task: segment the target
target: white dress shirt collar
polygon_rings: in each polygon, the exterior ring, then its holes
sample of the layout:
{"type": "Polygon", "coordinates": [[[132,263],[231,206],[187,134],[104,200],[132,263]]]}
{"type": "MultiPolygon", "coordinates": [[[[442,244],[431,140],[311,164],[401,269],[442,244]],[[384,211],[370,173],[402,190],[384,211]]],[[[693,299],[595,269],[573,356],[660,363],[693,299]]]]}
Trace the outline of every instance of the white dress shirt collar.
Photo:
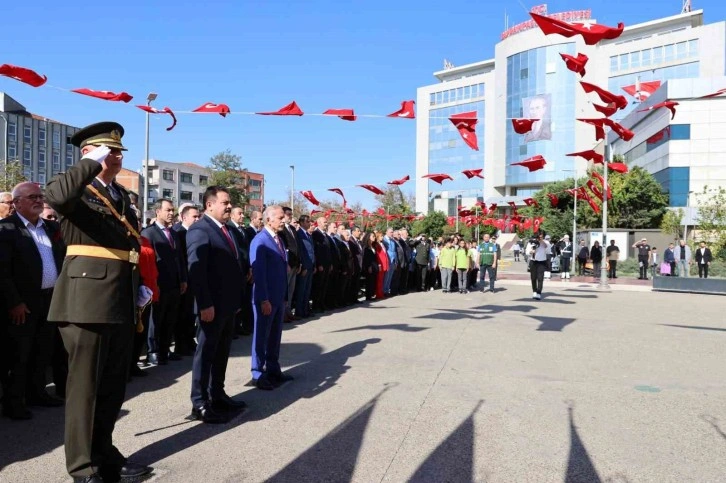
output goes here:
{"type": "Polygon", "coordinates": [[[16,212],[18,216],[22,222],[24,227],[28,228],[28,225],[35,227],[33,228],[37,228],[44,227],[45,225],[44,221],[40,216],[36,224],[34,224],[21,215],[20,213],[16,211],[16,212]]]}

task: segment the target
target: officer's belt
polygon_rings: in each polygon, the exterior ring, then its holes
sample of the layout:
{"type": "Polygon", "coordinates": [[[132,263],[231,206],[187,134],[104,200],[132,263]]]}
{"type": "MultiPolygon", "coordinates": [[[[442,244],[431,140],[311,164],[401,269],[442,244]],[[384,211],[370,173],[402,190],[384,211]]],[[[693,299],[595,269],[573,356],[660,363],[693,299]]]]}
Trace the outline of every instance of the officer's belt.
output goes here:
{"type": "Polygon", "coordinates": [[[129,251],[107,248],[99,246],[81,245],[68,245],[66,252],[66,256],[82,256],[95,258],[99,258],[123,261],[135,264],[139,264],[139,253],[134,250],[129,251]]]}

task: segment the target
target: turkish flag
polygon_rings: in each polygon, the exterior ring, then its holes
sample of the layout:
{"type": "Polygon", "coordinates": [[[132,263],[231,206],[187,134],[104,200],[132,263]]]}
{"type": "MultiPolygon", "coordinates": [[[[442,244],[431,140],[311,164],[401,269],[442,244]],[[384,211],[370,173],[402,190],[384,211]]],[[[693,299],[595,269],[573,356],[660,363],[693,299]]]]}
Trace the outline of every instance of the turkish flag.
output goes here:
{"type": "Polygon", "coordinates": [[[610,119],[603,119],[603,123],[611,128],[619,137],[625,141],[630,141],[634,136],[634,132],[626,128],[620,124],[610,119]]]}
{"type": "Polygon", "coordinates": [[[710,98],[719,96],[725,93],[726,93],[726,88],[724,88],[712,93],[699,97],[699,99],[710,98]]]}
{"type": "Polygon", "coordinates": [[[595,45],[600,41],[606,39],[616,39],[621,35],[624,29],[624,24],[619,22],[616,28],[606,26],[593,23],[589,20],[585,22],[570,23],[530,12],[530,14],[545,35],[558,34],[569,38],[577,35],[581,35],[587,45],[595,45]]]}
{"type": "Polygon", "coordinates": [[[313,217],[319,214],[323,212],[319,210],[313,210],[310,212],[310,216],[313,217]]]}
{"type": "Polygon", "coordinates": [[[422,178],[427,178],[439,184],[442,184],[443,181],[448,179],[453,181],[453,178],[449,175],[444,173],[440,173],[438,174],[427,174],[422,176],[422,178]]]}
{"type": "Polygon", "coordinates": [[[136,107],[149,113],[154,114],[169,114],[172,118],[172,125],[165,130],[170,131],[177,125],[177,120],[173,112],[169,107],[165,107],[161,110],[150,106],[142,105],[137,105],[136,107]]]}
{"type": "Polygon", "coordinates": [[[475,169],[463,170],[462,173],[463,174],[469,179],[476,177],[483,179],[485,178],[480,174],[483,170],[483,168],[477,168],[479,169],[475,169]]]}
{"type": "Polygon", "coordinates": [[[392,113],[387,115],[387,117],[394,117],[410,119],[415,119],[415,113],[414,108],[415,100],[409,100],[407,101],[402,101],[400,109],[392,113]]]}
{"type": "Polygon", "coordinates": [[[589,189],[602,201],[603,201],[603,194],[599,187],[592,181],[594,180],[588,180],[586,184],[589,189]]]}
{"type": "Polygon", "coordinates": [[[594,126],[596,129],[596,140],[603,140],[605,137],[604,127],[603,127],[605,119],[580,118],[579,118],[577,120],[594,126]]]}
{"type": "Polygon", "coordinates": [[[641,82],[637,81],[636,84],[622,87],[623,90],[638,101],[643,101],[647,99],[652,94],[661,86],[661,81],[649,81],[641,82]]]}
{"type": "Polygon", "coordinates": [[[458,213],[460,217],[467,217],[472,215],[473,213],[471,210],[467,209],[463,209],[458,211],[458,213]]]}
{"type": "Polygon", "coordinates": [[[544,159],[542,155],[537,155],[527,159],[523,161],[511,164],[512,166],[517,165],[526,167],[531,172],[543,169],[546,164],[546,160],[544,159]]]}
{"type": "Polygon", "coordinates": [[[328,189],[328,191],[333,192],[338,194],[342,197],[343,201],[343,207],[346,208],[347,206],[347,202],[345,196],[343,192],[340,188],[330,188],[332,189],[328,189]]]}
{"type": "Polygon", "coordinates": [[[6,76],[35,87],[39,87],[46,83],[47,79],[47,76],[41,75],[30,69],[25,68],[8,64],[0,65],[0,75],[6,76]]]}
{"type": "Polygon", "coordinates": [[[200,106],[191,112],[206,113],[217,113],[224,117],[231,112],[229,107],[225,104],[217,104],[209,102],[200,106]]]}
{"type": "Polygon", "coordinates": [[[593,103],[593,108],[594,106],[595,110],[603,114],[607,117],[611,116],[617,112],[618,108],[614,103],[609,103],[609,104],[605,106],[593,103]]]}
{"type": "Polygon", "coordinates": [[[267,115],[290,116],[294,115],[301,116],[304,114],[294,100],[291,103],[283,107],[277,111],[271,112],[259,112],[255,114],[262,115],[267,115]]]}
{"type": "Polygon", "coordinates": [[[516,215],[518,214],[517,207],[516,203],[513,201],[509,201],[508,203],[511,208],[512,208],[512,212],[516,215]]]}
{"type": "Polygon", "coordinates": [[[489,208],[489,211],[490,213],[496,210],[497,210],[498,205],[496,203],[492,203],[489,208]]]}
{"type": "Polygon", "coordinates": [[[565,62],[568,69],[573,72],[577,73],[584,77],[586,73],[585,66],[589,59],[585,54],[578,53],[576,57],[564,53],[560,53],[560,55],[565,62]]]}
{"type": "Polygon", "coordinates": [[[354,109],[328,109],[322,114],[327,115],[331,115],[338,116],[340,119],[348,121],[354,121],[358,118],[354,113],[354,109]]]}
{"type": "Polygon", "coordinates": [[[521,225],[522,229],[527,230],[531,229],[533,224],[533,220],[529,218],[527,218],[521,225]]]}
{"type": "Polygon", "coordinates": [[[627,173],[628,171],[628,166],[623,163],[618,163],[620,162],[616,163],[608,163],[608,168],[613,171],[615,171],[621,173],[627,173]]]}
{"type": "Polygon", "coordinates": [[[525,134],[531,131],[534,123],[540,119],[516,118],[511,120],[513,127],[514,131],[519,134],[525,134]]]}
{"type": "Polygon", "coordinates": [[[316,198],[311,190],[306,190],[308,191],[300,191],[301,195],[313,204],[317,206],[321,205],[320,204],[320,203],[316,198]]]}
{"type": "Polygon", "coordinates": [[[127,103],[133,99],[134,97],[125,92],[121,92],[117,94],[113,92],[109,91],[98,91],[85,88],[80,88],[71,90],[72,92],[84,95],[101,99],[109,101],[119,101],[127,103]]]}
{"type": "Polygon", "coordinates": [[[361,185],[356,185],[360,187],[361,187],[378,195],[384,195],[385,193],[374,185],[367,184],[363,184],[361,185]]]}
{"type": "Polygon", "coordinates": [[[527,198],[523,199],[523,202],[528,206],[540,207],[537,201],[533,198],[529,197],[531,198],[527,198]]]}
{"type": "Polygon", "coordinates": [[[601,187],[605,189],[606,189],[607,197],[608,199],[612,199],[612,195],[611,188],[605,184],[604,178],[598,172],[594,171],[591,174],[592,177],[597,179],[599,182],[601,187]]]}
{"type": "Polygon", "coordinates": [[[478,121],[476,111],[470,111],[457,114],[450,117],[449,120],[454,124],[465,143],[474,150],[478,150],[478,142],[475,130],[475,127],[478,121]]]}
{"type": "Polygon", "coordinates": [[[619,109],[623,109],[627,107],[628,103],[627,99],[623,96],[614,94],[593,84],[584,81],[580,81],[581,85],[587,94],[588,93],[595,92],[599,96],[601,100],[607,104],[614,103],[619,109]]]}
{"type": "Polygon", "coordinates": [[[638,112],[644,112],[661,108],[666,108],[670,110],[672,114],[671,121],[675,117],[676,111],[675,107],[679,105],[679,103],[675,101],[664,101],[642,110],[638,110],[638,112]]]}
{"type": "Polygon", "coordinates": [[[566,154],[566,156],[578,156],[583,158],[596,164],[603,164],[604,157],[600,154],[593,150],[586,150],[584,151],[566,154]]]}
{"type": "Polygon", "coordinates": [[[557,195],[552,193],[548,193],[547,195],[550,201],[552,209],[557,207],[559,203],[559,199],[557,195]]]}
{"type": "Polygon", "coordinates": [[[665,128],[659,131],[646,140],[646,143],[650,144],[654,144],[662,140],[665,137],[666,133],[670,139],[670,125],[665,128]]]}
{"type": "Polygon", "coordinates": [[[535,232],[539,231],[541,225],[544,220],[544,218],[542,217],[535,217],[533,221],[533,227],[535,232]]]}
{"type": "Polygon", "coordinates": [[[406,175],[406,176],[400,179],[390,181],[386,184],[393,185],[399,186],[402,185],[409,180],[410,180],[410,176],[408,175],[406,175]]]}

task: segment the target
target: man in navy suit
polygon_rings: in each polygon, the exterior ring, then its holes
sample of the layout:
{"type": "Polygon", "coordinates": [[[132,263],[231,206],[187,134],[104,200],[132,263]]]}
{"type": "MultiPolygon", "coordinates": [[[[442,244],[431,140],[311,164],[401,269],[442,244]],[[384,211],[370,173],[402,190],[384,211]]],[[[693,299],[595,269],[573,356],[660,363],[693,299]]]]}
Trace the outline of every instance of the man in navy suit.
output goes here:
{"type": "Polygon", "coordinates": [[[295,296],[295,313],[296,317],[303,318],[310,316],[310,299],[313,275],[315,271],[315,258],[314,243],[312,237],[307,231],[310,230],[311,222],[309,215],[300,215],[299,222],[300,227],[297,231],[297,236],[299,247],[300,258],[302,266],[301,272],[297,276],[295,296]]]}
{"type": "Polygon", "coordinates": [[[282,206],[273,205],[266,208],[263,214],[265,226],[253,240],[250,249],[250,259],[254,278],[253,297],[255,320],[251,359],[253,383],[260,389],[271,390],[287,381],[292,380],[291,376],[282,373],[279,363],[279,358],[283,321],[285,314],[285,298],[287,290],[287,254],[283,243],[278,234],[283,224],[284,216],[282,206]]]}
{"type": "Polygon", "coordinates": [[[148,332],[148,362],[153,365],[166,364],[168,359],[173,360],[180,360],[181,356],[169,351],[178,317],[181,298],[187,289],[187,269],[184,265],[185,258],[181,252],[182,245],[177,232],[172,227],[174,216],[174,206],[171,200],[162,198],[157,201],[154,206],[156,217],[156,222],[142,231],[141,235],[150,241],[155,252],[158,272],[157,284],[159,288],[159,300],[153,303],[148,332]]]}
{"type": "Polygon", "coordinates": [[[242,401],[233,400],[223,390],[234,326],[234,316],[241,308],[243,293],[244,273],[243,260],[228,226],[232,205],[228,191],[224,187],[212,186],[205,191],[203,198],[205,213],[200,220],[189,228],[186,236],[190,287],[195,300],[195,311],[198,317],[197,347],[193,362],[191,396],[193,417],[207,423],[226,423],[234,410],[242,410],[247,405],[242,401]]]}
{"type": "MultiPolygon", "coordinates": [[[[195,318],[193,305],[194,305],[193,295],[188,291],[182,295],[180,304],[178,321],[175,330],[175,353],[182,356],[193,355],[196,349],[195,334],[195,318]]],[[[172,227],[177,233],[179,239],[184,269],[188,268],[186,235],[189,228],[200,219],[200,213],[198,208],[191,204],[186,204],[179,207],[180,221],[172,227]]]]}
{"type": "Polygon", "coordinates": [[[317,269],[315,270],[312,285],[312,297],[313,311],[318,312],[322,312],[326,310],[325,299],[329,281],[329,275],[332,269],[332,261],[330,241],[326,233],[328,223],[326,217],[319,217],[316,222],[316,228],[311,235],[314,246],[314,252],[317,269]]]}

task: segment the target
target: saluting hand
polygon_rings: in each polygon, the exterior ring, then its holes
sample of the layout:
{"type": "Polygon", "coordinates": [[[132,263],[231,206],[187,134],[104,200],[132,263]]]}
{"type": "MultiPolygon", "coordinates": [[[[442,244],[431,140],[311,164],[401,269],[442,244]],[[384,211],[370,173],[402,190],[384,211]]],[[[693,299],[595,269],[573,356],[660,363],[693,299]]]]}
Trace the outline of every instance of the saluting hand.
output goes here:
{"type": "Polygon", "coordinates": [[[20,304],[16,306],[9,310],[9,313],[11,321],[14,325],[23,325],[26,321],[26,314],[29,314],[30,312],[26,305],[24,303],[20,303],[20,304]]]}
{"type": "Polygon", "coordinates": [[[89,152],[83,156],[83,158],[90,159],[98,162],[103,163],[107,157],[111,152],[111,149],[107,146],[102,144],[89,152]]]}
{"type": "Polygon", "coordinates": [[[214,319],[215,315],[215,311],[214,306],[210,306],[210,307],[201,310],[200,313],[200,319],[204,322],[212,322],[214,319]]]}

